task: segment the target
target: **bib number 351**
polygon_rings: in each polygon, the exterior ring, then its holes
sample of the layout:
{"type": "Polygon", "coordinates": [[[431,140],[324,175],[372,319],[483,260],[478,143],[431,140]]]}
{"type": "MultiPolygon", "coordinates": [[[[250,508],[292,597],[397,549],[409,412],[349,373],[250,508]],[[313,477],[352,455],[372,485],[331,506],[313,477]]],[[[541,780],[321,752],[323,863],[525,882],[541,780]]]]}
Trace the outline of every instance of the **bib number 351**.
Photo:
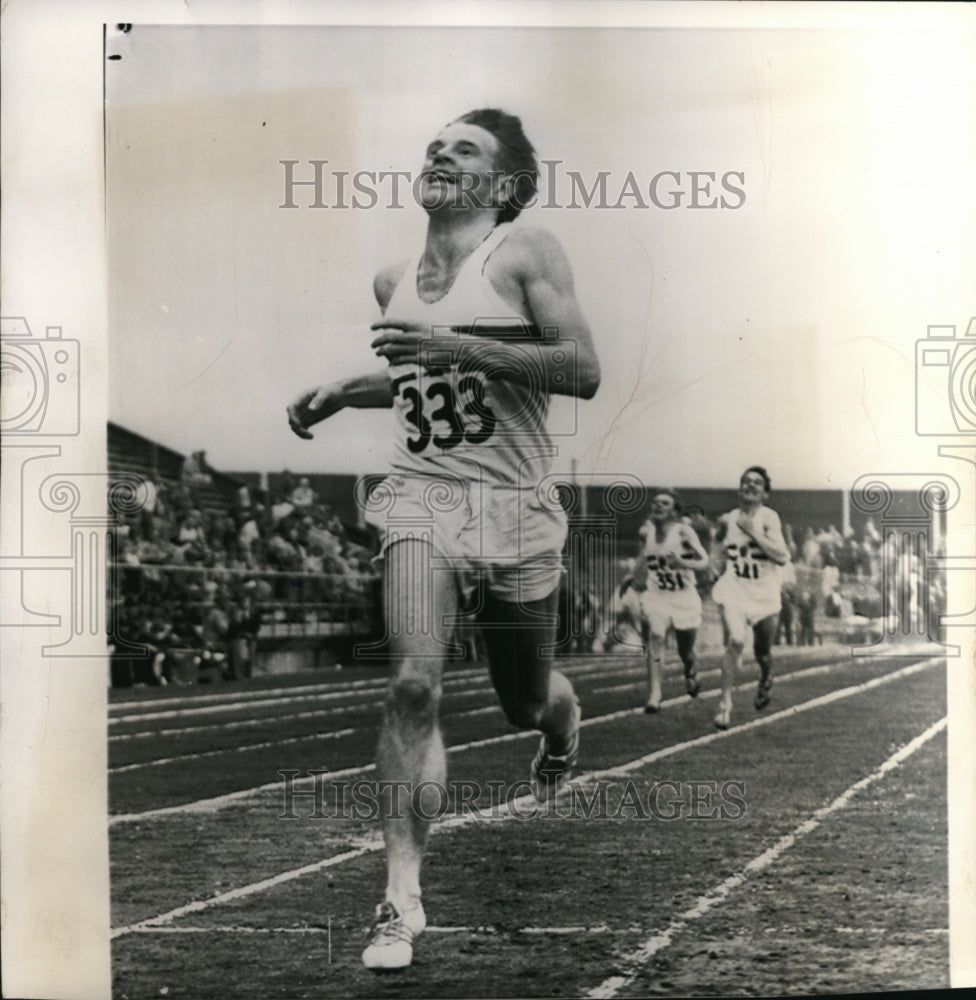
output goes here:
{"type": "Polygon", "coordinates": [[[407,437],[406,444],[411,453],[420,454],[431,444],[442,449],[452,449],[464,442],[479,444],[488,440],[496,430],[496,417],[484,399],[484,382],[477,375],[467,374],[458,379],[456,392],[452,382],[437,380],[428,383],[422,388],[416,381],[416,376],[396,380],[394,387],[396,394],[406,404],[404,419],[417,432],[407,437]]]}

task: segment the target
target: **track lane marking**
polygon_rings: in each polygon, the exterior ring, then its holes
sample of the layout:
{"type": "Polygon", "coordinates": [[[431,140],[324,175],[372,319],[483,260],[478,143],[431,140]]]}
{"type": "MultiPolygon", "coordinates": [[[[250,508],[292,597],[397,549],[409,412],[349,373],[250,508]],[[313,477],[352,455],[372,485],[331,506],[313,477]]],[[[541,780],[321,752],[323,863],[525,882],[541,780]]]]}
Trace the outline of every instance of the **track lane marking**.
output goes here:
{"type": "MultiPolygon", "coordinates": [[[[380,694],[386,690],[387,679],[354,682],[361,690],[336,690],[335,686],[324,686],[312,693],[297,696],[287,695],[264,697],[269,692],[252,692],[263,697],[253,700],[224,700],[216,704],[209,704],[212,695],[179,699],[161,699],[167,703],[174,701],[185,707],[164,711],[141,712],[109,718],[109,725],[131,724],[147,721],[232,712],[312,701],[336,701],[359,694],[368,687],[368,691],[380,694]],[[208,699],[208,704],[198,707],[195,703],[208,699]]],[[[453,674],[444,678],[444,688],[458,688],[475,685],[471,691],[452,691],[451,694],[467,694],[494,690],[485,683],[485,669],[478,668],[461,676],[453,674]]],[[[638,671],[642,667],[631,663],[617,665],[608,669],[603,665],[578,667],[566,672],[576,679],[592,675],[607,676],[616,673],[630,673],[638,671]]],[[[222,728],[229,724],[217,719],[209,728],[222,728]]],[[[291,717],[268,715],[267,720],[291,717]]],[[[337,706],[334,711],[342,711],[346,706],[337,706]]],[[[148,702],[153,707],[160,702],[148,702]]],[[[148,729],[147,734],[159,732],[148,729]]]]}
{"type": "MultiPolygon", "coordinates": [[[[221,795],[135,813],[116,814],[109,817],[108,826],[157,818],[184,813],[214,812],[230,804],[280,788],[279,780],[221,795]]],[[[660,749],[644,760],[649,761],[671,752],[670,746],[685,747],[699,745],[700,741],[710,742],[728,733],[739,732],[802,710],[800,705],[776,713],[760,717],[750,722],[737,725],[726,731],[717,731],[660,749]]],[[[539,738],[536,731],[524,730],[446,747],[448,754],[456,753],[520,739],[539,738]]],[[[846,665],[850,661],[840,661],[778,675],[777,682],[784,683],[832,672],[846,665]]],[[[906,670],[913,672],[943,661],[945,657],[937,656],[928,658],[911,666],[863,683],[869,687],[903,675],[906,670]]],[[[644,712],[642,707],[625,709],[582,720],[583,727],[605,723],[644,712]]],[[[327,772],[331,778],[369,773],[375,770],[375,764],[353,765],[338,772],[327,772]]],[[[821,697],[832,700],[837,697],[845,697],[862,689],[862,685],[841,689],[821,697]]],[[[294,786],[303,787],[314,782],[324,775],[313,774],[294,779],[294,786]]],[[[661,704],[670,705],[690,700],[686,694],[661,704]]],[[[734,690],[739,691],[752,685],[751,679],[735,686],[734,690]]],[[[705,692],[698,697],[714,697],[717,692],[705,692]]],[[[622,768],[615,768],[600,775],[618,773],[622,768]]]]}
{"type": "MultiPolygon", "coordinates": [[[[133,762],[126,764],[109,766],[109,774],[129,772],[147,767],[185,762],[189,760],[262,749],[316,739],[326,739],[354,734],[358,730],[351,728],[325,734],[315,733],[256,743],[245,744],[133,762]]],[[[375,701],[351,706],[344,706],[284,716],[271,716],[258,719],[216,723],[212,725],[132,734],[122,734],[109,738],[109,742],[147,736],[216,730],[222,731],[226,729],[248,726],[272,725],[280,721],[308,718],[324,715],[339,715],[362,711],[376,711],[379,707],[375,701]]],[[[489,705],[473,709],[443,713],[440,721],[501,712],[499,705],[489,705]]],[[[471,691],[452,692],[450,697],[492,694],[494,689],[488,685],[471,691]]],[[[489,738],[490,742],[527,735],[525,732],[489,738]]],[[[457,747],[464,749],[472,744],[457,747]]],[[[687,700],[680,698],[673,701],[687,700]]]]}
{"type": "Polygon", "coordinates": [[[266,742],[249,744],[234,747],[195,752],[185,754],[116,766],[108,768],[108,774],[122,773],[155,766],[161,766],[173,763],[183,764],[187,761],[234,753],[260,750],[287,744],[292,744],[314,740],[330,740],[354,734],[357,730],[352,728],[324,733],[313,733],[266,742]]]}
{"type": "MultiPolygon", "coordinates": [[[[384,847],[381,833],[375,832],[363,836],[359,845],[353,849],[208,898],[194,901],[166,912],[111,931],[112,938],[139,931],[143,928],[165,925],[180,917],[273,888],[280,884],[380,851],[384,847]]],[[[786,717],[836,701],[837,691],[791,708],[759,719],[753,723],[716,732],[664,748],[613,769],[584,774],[575,780],[577,784],[589,783],[601,776],[624,772],[692,747],[708,744],[717,739],[725,739],[764,725],[769,725],[786,717]]],[[[538,805],[532,795],[524,795],[493,809],[489,816],[474,813],[450,818],[432,826],[431,834],[440,835],[488,819],[524,818],[523,807],[538,805]]],[[[923,738],[917,738],[886,761],[877,771],[853,785],[829,806],[816,811],[811,818],[758,858],[762,859],[777,849],[780,853],[787,848],[780,846],[791,837],[796,839],[797,831],[808,832],[807,825],[813,823],[812,829],[819,825],[821,814],[826,815],[824,809],[831,811],[839,807],[838,802],[846,802],[853,794],[895,766],[914,749],[906,751],[923,738]]],[[[915,674],[944,659],[936,657],[861,684],[844,689],[843,697],[849,697],[888,682],[915,674]]],[[[726,882],[735,884],[724,890],[720,887],[723,898],[744,879],[757,863],[756,858],[746,866],[743,875],[730,877],[726,882]]],[[[927,739],[945,726],[946,721],[945,716],[922,735],[927,739]]],[[[694,907],[676,919],[684,926],[694,907]]],[[[635,971],[632,977],[616,988],[620,988],[637,975],[635,971]]],[[[638,954],[643,955],[647,946],[646,942],[638,954]]],[[[695,907],[711,895],[706,894],[695,907]]],[[[709,902],[706,909],[715,904],[709,902]]]]}
{"type": "Polygon", "coordinates": [[[609,977],[585,995],[593,1000],[610,1000],[634,981],[653,956],[670,945],[675,936],[723,901],[750,876],[770,866],[801,839],[819,827],[824,820],[844,807],[858,793],[879,780],[909,757],[932,738],[946,728],[947,720],[945,716],[893,754],[872,772],[849,787],[828,804],[818,809],[807,819],[781,838],[771,847],[748,862],[740,872],[729,877],[717,886],[700,896],[693,905],[674,918],[663,931],[653,934],[637,949],[617,959],[627,970],[624,974],[609,977]]]}
{"type": "MultiPolygon", "coordinates": [[[[142,934],[204,934],[221,933],[247,935],[252,934],[291,934],[312,935],[332,933],[327,926],[295,926],[265,927],[242,925],[197,926],[193,925],[167,926],[154,926],[135,927],[131,933],[142,934]]],[[[423,934],[461,934],[506,935],[518,934],[535,935],[569,935],[623,933],[627,931],[611,929],[607,924],[585,925],[543,927],[523,927],[510,930],[493,926],[427,926],[423,934]]]]}
{"type": "MultiPolygon", "coordinates": [[[[148,767],[234,753],[262,749],[320,738],[332,738],[315,733],[275,740],[157,758],[108,767],[109,773],[124,773],[148,767]]],[[[368,706],[349,706],[324,710],[320,713],[301,713],[297,715],[256,720],[242,720],[235,723],[195,728],[200,729],[240,727],[253,721],[267,725],[279,719],[305,717],[320,714],[337,714],[377,707],[374,703],[368,706]]],[[[777,679],[785,682],[794,677],[809,677],[837,670],[837,663],[831,663],[808,668],[780,675],[777,679]]],[[[486,738],[486,740],[449,747],[448,752],[479,747],[501,741],[534,735],[534,732],[522,732],[486,738]]],[[[450,719],[500,712],[497,704],[441,715],[441,724],[450,719]]],[[[583,726],[642,712],[643,708],[629,708],[583,721],[583,726]]],[[[686,693],[663,701],[662,709],[690,701],[686,693]]],[[[699,697],[702,701],[719,696],[718,688],[700,693],[699,697]]],[[[491,693],[493,689],[487,685],[484,689],[454,693],[466,695],[491,693]]],[[[744,681],[735,687],[737,691],[749,686],[752,681],[744,681]]],[[[336,735],[352,735],[355,729],[337,731],[336,735]]],[[[129,733],[119,737],[109,737],[110,740],[129,738],[129,733]]],[[[590,690],[591,694],[600,690],[611,691],[615,688],[590,690]]],[[[635,686],[631,684],[620,688],[626,690],[635,686]]],[[[714,673],[708,670],[702,676],[714,673]]],[[[176,734],[182,730],[172,730],[176,734]]]]}
{"type": "MultiPolygon", "coordinates": [[[[759,716],[748,722],[733,726],[727,730],[716,730],[710,733],[668,746],[616,767],[590,773],[577,779],[578,783],[590,782],[634,770],[681,750],[705,745],[728,736],[744,733],[760,727],[869,690],[894,680],[913,675],[944,661],[944,657],[934,657],[861,683],[836,690],[768,715],[759,716]]],[[[822,672],[824,668],[810,668],[809,673],[822,672]]],[[[797,676],[791,673],[788,677],[797,676]]]]}
{"type": "MultiPolygon", "coordinates": [[[[211,694],[195,694],[192,687],[184,694],[167,697],[133,698],[109,702],[108,711],[145,708],[207,703],[227,704],[235,702],[245,703],[280,694],[284,697],[301,693],[340,691],[352,694],[367,687],[383,688],[387,682],[387,676],[380,677],[316,682],[303,685],[273,685],[255,690],[222,691],[211,694]]],[[[646,659],[638,647],[630,646],[633,652],[597,653],[558,658],[553,662],[562,672],[574,675],[586,671],[603,671],[621,669],[637,669],[633,665],[637,659],[642,670],[646,659]]],[[[451,669],[445,673],[445,681],[484,678],[486,665],[480,663],[475,666],[451,669]]],[[[789,647],[784,645],[783,651],[788,650],[790,656],[803,658],[820,654],[830,646],[789,647]]],[[[673,661],[669,665],[680,670],[680,665],[673,661]]]]}

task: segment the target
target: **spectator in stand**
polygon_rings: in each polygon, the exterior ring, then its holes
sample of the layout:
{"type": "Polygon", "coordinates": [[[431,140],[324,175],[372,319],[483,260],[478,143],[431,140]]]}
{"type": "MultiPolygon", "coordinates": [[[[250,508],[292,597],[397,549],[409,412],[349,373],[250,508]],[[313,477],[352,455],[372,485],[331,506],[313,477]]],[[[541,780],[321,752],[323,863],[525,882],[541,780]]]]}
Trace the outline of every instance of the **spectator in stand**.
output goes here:
{"type": "Polygon", "coordinates": [[[821,564],[821,554],[820,545],[815,536],[813,528],[807,528],[804,533],[804,537],[800,552],[800,561],[805,565],[809,567],[818,568],[821,564]]]}
{"type": "Polygon", "coordinates": [[[276,524],[287,518],[295,509],[294,505],[288,500],[281,500],[271,505],[271,513],[273,521],[276,524]]]}
{"type": "Polygon", "coordinates": [[[790,561],[793,563],[797,562],[799,554],[799,550],[795,539],[792,524],[787,524],[783,526],[783,533],[784,539],[789,555],[790,561]]]}
{"type": "Polygon", "coordinates": [[[873,547],[880,547],[882,541],[882,537],[874,523],[873,518],[869,516],[865,522],[863,530],[863,540],[870,543],[873,547]]]}
{"type": "Polygon", "coordinates": [[[255,599],[258,588],[256,581],[250,581],[238,590],[234,599],[230,602],[228,627],[225,634],[228,656],[228,680],[240,679],[252,676],[253,670],[256,640],[260,629],[262,616],[255,599]]]}
{"type": "Polygon", "coordinates": [[[790,561],[781,567],[781,594],[782,602],[776,634],[773,642],[777,645],[794,645],[797,613],[797,570],[794,562],[790,561]]]}
{"type": "Polygon", "coordinates": [[[259,544],[262,536],[259,521],[263,508],[259,504],[254,510],[243,515],[243,519],[238,537],[238,542],[245,564],[250,567],[254,567],[259,564],[261,555],[259,544]]]}
{"type": "Polygon", "coordinates": [[[316,503],[316,495],[309,482],[308,477],[302,477],[299,481],[299,483],[291,493],[291,501],[294,506],[301,510],[310,507],[316,503]]]}
{"type": "Polygon", "coordinates": [[[821,576],[821,597],[825,601],[838,590],[840,583],[840,571],[837,565],[836,558],[832,552],[828,551],[823,558],[823,566],[821,576]]]}
{"type": "Polygon", "coordinates": [[[205,451],[201,450],[192,454],[184,460],[181,476],[182,483],[189,488],[207,486],[212,483],[212,477],[208,469],[205,451]]]}
{"type": "Polygon", "coordinates": [[[143,535],[149,535],[156,512],[159,495],[159,491],[154,481],[148,477],[143,477],[143,484],[145,496],[139,515],[143,535]]]}
{"type": "Polygon", "coordinates": [[[195,563],[201,561],[206,547],[206,538],[204,530],[202,516],[198,510],[191,509],[181,523],[177,532],[176,542],[182,554],[182,561],[188,563],[195,563]]]}
{"type": "Polygon", "coordinates": [[[878,547],[866,532],[858,548],[858,575],[868,579],[875,580],[879,578],[880,563],[878,557],[878,547]]]}
{"type": "Polygon", "coordinates": [[[202,669],[213,668],[213,676],[207,679],[223,678],[228,661],[227,639],[230,628],[229,603],[223,585],[209,581],[205,586],[206,599],[201,614],[201,626],[198,633],[200,641],[199,648],[202,669]]]}

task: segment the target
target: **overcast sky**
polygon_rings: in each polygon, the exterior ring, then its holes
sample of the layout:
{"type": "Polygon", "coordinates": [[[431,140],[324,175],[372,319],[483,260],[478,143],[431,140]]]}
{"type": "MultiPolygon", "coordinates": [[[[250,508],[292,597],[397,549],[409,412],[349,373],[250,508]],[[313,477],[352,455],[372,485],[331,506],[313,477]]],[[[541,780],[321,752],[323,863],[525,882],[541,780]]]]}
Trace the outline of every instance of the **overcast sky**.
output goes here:
{"type": "MultiPolygon", "coordinates": [[[[203,448],[218,470],[382,471],[391,427],[389,412],[347,411],[320,427],[311,443],[292,437],[283,414],[288,400],[305,387],[376,366],[367,327],[379,316],[371,291],[376,270],[422,249],[425,218],[406,190],[391,209],[391,182],[377,182],[373,208],[311,209],[312,189],[298,188],[287,210],[283,160],[298,160],[295,177],[311,178],[310,159],[325,160],[325,201],[335,204],[334,171],[418,171],[426,143],[447,121],[476,106],[499,106],[519,115],[542,160],[562,161],[544,173],[540,203],[522,217],[557,234],[572,263],[579,299],[593,329],[605,376],[594,401],[555,401],[553,424],[565,430],[578,415],[578,432],[560,437],[557,468],[603,473],[629,472],[655,484],[730,485],[747,464],[766,463],[779,487],[847,487],[863,472],[926,471],[934,454],[932,441],[915,435],[915,343],[931,324],[966,324],[976,302],[972,237],[964,247],[962,219],[974,215],[972,100],[976,77],[952,35],[919,31],[632,30],[135,26],[129,34],[108,30],[106,71],[109,268],[110,419],[185,453],[203,448]],[[572,170],[590,187],[605,170],[608,206],[568,208],[572,170]],[[697,201],[717,208],[690,207],[694,171],[716,175],[697,201]],[[648,187],[663,170],[657,192],[663,203],[682,190],[682,204],[670,210],[651,204],[648,187]]],[[[935,399],[945,374],[926,372],[922,393],[935,399]]]]}

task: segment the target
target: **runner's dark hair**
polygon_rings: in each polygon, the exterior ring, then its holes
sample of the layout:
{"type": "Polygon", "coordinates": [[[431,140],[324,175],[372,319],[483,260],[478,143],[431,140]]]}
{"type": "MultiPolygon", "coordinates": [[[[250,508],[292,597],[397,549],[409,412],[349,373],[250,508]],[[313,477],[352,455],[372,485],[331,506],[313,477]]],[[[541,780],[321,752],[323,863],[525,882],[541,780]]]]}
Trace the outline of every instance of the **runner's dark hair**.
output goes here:
{"type": "Polygon", "coordinates": [[[538,166],[534,148],[526,136],[521,121],[518,117],[496,108],[484,108],[473,110],[459,117],[456,121],[477,126],[493,135],[500,147],[497,165],[500,170],[514,179],[509,196],[498,218],[498,223],[515,220],[522,210],[531,204],[537,192],[538,180],[538,166]]]}

